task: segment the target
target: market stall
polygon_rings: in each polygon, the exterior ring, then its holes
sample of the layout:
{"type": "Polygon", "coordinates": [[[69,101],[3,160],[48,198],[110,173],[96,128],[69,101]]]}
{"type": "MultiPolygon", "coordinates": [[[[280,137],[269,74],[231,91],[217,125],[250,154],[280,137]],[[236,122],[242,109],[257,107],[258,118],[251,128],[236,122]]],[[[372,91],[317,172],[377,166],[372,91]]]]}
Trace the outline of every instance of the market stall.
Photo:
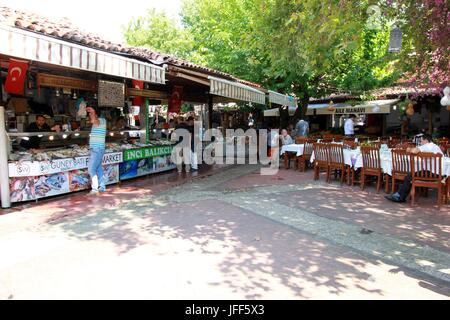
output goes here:
{"type": "MultiPolygon", "coordinates": [[[[48,150],[35,153],[24,151],[10,152],[8,167],[11,202],[27,201],[86,189],[90,188],[90,178],[88,173],[89,153],[87,146],[72,145],[66,148],[48,150]]],[[[172,142],[160,140],[162,141],[153,141],[147,144],[137,143],[133,144],[123,143],[108,143],[103,160],[104,178],[107,185],[116,183],[123,180],[173,169],[175,165],[171,160],[170,156],[173,146],[172,142]]]]}

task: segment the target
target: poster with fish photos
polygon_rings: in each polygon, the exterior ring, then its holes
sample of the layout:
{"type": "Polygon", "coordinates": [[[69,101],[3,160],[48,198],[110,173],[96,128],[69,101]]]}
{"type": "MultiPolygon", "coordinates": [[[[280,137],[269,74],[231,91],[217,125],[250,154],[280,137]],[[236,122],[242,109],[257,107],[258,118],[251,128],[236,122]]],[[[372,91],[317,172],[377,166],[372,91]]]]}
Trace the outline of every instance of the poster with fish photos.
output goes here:
{"type": "Polygon", "coordinates": [[[104,176],[106,186],[107,185],[113,184],[119,182],[119,166],[118,164],[114,164],[112,165],[105,165],[103,166],[104,172],[104,176]]]}
{"type": "Polygon", "coordinates": [[[119,164],[120,176],[120,180],[122,180],[132,178],[137,176],[138,162],[138,160],[133,160],[129,161],[126,161],[119,164]]]}
{"type": "Polygon", "coordinates": [[[34,179],[36,179],[32,176],[30,177],[18,177],[10,178],[10,196],[11,202],[19,202],[33,200],[35,199],[35,190],[34,179]]]}
{"type": "Polygon", "coordinates": [[[138,162],[137,175],[139,176],[148,174],[155,171],[154,168],[153,158],[147,158],[143,159],[137,160],[138,162]]]}
{"type": "Polygon", "coordinates": [[[88,171],[88,169],[81,169],[79,170],[74,170],[69,172],[69,187],[71,192],[75,191],[88,189],[90,186],[90,177],[88,171]]]}
{"type": "Polygon", "coordinates": [[[44,175],[35,177],[35,190],[36,198],[48,197],[49,196],[57,195],[70,192],[69,183],[69,176],[67,172],[61,172],[56,174],[44,175]]]}

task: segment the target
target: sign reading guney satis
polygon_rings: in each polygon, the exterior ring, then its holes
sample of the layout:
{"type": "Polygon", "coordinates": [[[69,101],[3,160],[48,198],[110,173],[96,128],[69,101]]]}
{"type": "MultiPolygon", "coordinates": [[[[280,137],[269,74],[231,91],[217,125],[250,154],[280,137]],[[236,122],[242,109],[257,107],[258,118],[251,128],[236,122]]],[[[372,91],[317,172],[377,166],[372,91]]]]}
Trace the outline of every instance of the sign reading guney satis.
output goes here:
{"type": "Polygon", "coordinates": [[[150,147],[142,148],[138,149],[124,150],[123,160],[125,161],[142,159],[147,158],[171,154],[173,149],[173,146],[153,146],[155,147],[150,147]]]}
{"type": "MultiPolygon", "coordinates": [[[[78,157],[61,159],[57,159],[49,161],[35,161],[33,162],[29,161],[9,163],[9,177],[38,176],[56,173],[87,168],[89,163],[89,159],[88,155],[83,157],[78,157]]],[[[113,153],[106,153],[103,157],[103,165],[115,164],[122,162],[122,152],[115,152],[113,153]]]]}

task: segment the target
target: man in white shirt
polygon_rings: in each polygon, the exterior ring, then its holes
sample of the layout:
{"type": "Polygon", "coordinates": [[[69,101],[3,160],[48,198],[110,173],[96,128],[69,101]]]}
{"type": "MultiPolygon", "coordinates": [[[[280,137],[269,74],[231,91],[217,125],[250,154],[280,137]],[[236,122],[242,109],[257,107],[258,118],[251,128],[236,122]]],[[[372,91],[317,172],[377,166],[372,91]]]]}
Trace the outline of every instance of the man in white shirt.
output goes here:
{"type": "MultiPolygon", "coordinates": [[[[444,154],[443,153],[439,146],[432,142],[432,137],[428,134],[422,134],[420,142],[420,147],[408,148],[407,151],[416,154],[420,152],[429,152],[433,153],[444,154]]],[[[387,199],[396,202],[405,202],[408,195],[411,189],[412,176],[409,173],[405,178],[403,183],[399,187],[398,191],[392,194],[384,197],[387,199]]]]}
{"type": "Polygon", "coordinates": [[[346,136],[352,137],[354,134],[354,122],[356,118],[356,115],[352,114],[351,114],[347,120],[345,121],[344,128],[344,132],[346,136]]]}

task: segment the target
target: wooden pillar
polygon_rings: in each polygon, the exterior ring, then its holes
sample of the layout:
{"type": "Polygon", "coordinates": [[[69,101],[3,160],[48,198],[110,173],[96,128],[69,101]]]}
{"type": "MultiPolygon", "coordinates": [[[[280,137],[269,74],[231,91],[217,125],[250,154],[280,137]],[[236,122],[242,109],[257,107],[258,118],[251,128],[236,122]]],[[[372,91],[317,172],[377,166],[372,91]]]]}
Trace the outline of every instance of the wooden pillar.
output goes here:
{"type": "Polygon", "coordinates": [[[208,129],[210,129],[212,128],[213,114],[213,97],[210,93],[208,96],[208,129]]]}

